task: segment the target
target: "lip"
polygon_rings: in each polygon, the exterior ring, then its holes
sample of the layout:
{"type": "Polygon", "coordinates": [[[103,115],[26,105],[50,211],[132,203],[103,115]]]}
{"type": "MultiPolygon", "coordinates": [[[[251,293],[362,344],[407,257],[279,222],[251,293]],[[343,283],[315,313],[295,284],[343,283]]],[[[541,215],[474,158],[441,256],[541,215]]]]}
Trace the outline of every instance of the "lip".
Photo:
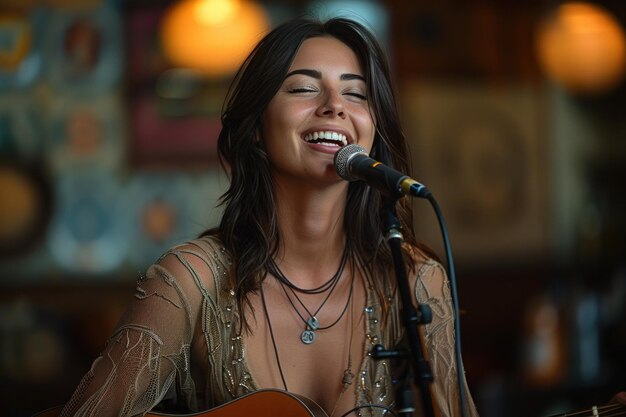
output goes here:
{"type": "MultiPolygon", "coordinates": [[[[347,144],[351,144],[354,143],[354,139],[351,133],[343,128],[337,126],[325,125],[320,126],[316,126],[312,128],[308,129],[301,134],[301,137],[303,141],[305,136],[310,133],[318,132],[323,131],[328,131],[340,133],[346,137],[347,144]]],[[[306,142],[310,144],[312,143],[306,142]]]]}
{"type": "Polygon", "coordinates": [[[305,140],[306,145],[312,149],[313,149],[318,152],[325,153],[330,155],[334,155],[338,150],[342,148],[342,146],[331,146],[323,145],[318,143],[314,143],[306,142],[305,140]]]}

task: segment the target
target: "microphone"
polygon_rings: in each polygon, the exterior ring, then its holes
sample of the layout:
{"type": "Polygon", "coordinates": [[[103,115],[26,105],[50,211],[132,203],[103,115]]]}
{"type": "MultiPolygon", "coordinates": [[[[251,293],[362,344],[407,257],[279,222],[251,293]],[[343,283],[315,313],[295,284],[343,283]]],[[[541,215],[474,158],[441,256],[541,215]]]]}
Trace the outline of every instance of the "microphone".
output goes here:
{"type": "Polygon", "coordinates": [[[431,196],[430,191],[422,184],[406,175],[387,166],[369,157],[364,148],[355,144],[351,144],[341,148],[335,153],[334,160],[334,165],[338,175],[342,178],[349,181],[361,180],[365,182],[370,186],[376,188],[388,197],[398,198],[407,195],[423,198],[427,198],[431,196]]]}

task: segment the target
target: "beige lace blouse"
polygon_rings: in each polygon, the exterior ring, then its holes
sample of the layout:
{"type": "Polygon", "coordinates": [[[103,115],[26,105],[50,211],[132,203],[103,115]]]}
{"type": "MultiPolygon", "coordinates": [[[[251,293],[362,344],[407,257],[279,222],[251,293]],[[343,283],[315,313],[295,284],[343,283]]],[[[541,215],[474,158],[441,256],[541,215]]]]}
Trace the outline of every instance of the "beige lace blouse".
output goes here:
{"type": "MultiPolygon", "coordinates": [[[[205,237],[172,249],[146,271],[138,282],[135,297],[100,357],[96,359],[62,412],[62,416],[138,416],[161,404],[177,404],[178,408],[168,408],[168,412],[187,412],[202,411],[227,402],[259,388],[248,368],[238,324],[239,316],[234,289],[230,287],[227,275],[231,264],[228,254],[215,237],[205,237]]],[[[433,322],[425,327],[425,340],[434,376],[433,395],[443,417],[459,416],[452,310],[448,281],[440,264],[422,256],[415,277],[415,297],[421,302],[428,302],[433,312],[433,322]]],[[[355,406],[365,404],[392,405],[391,366],[388,360],[374,360],[366,354],[352,386],[355,406]]],[[[392,324],[381,330],[381,308],[373,291],[366,284],[367,292],[364,348],[367,353],[376,342],[391,348],[399,338],[398,314],[392,314],[392,324]]],[[[364,408],[359,411],[360,416],[380,416],[383,410],[376,408],[364,408]]],[[[467,397],[469,417],[478,416],[468,391],[467,397]]]]}

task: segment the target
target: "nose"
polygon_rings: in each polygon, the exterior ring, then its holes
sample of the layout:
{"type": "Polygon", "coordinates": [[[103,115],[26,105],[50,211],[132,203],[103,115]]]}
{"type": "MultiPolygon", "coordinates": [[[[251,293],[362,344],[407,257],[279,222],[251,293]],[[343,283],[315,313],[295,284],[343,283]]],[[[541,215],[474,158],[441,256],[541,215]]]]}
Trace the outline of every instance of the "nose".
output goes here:
{"type": "Polygon", "coordinates": [[[318,116],[329,117],[339,117],[343,119],[346,117],[344,104],[342,98],[340,94],[334,91],[328,91],[323,97],[322,101],[319,106],[317,110],[318,116]]]}

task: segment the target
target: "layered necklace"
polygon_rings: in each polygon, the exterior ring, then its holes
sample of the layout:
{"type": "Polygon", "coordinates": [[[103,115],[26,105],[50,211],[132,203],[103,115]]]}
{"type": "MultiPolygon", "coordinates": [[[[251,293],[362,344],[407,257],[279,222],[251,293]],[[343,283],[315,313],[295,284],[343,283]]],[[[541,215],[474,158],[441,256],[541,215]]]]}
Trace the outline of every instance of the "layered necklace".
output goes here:
{"type": "MultiPolygon", "coordinates": [[[[347,247],[342,257],[338,271],[328,281],[317,288],[311,289],[303,289],[296,286],[283,274],[272,259],[267,270],[278,279],[285,294],[289,300],[291,305],[305,324],[305,330],[301,335],[301,340],[306,344],[311,344],[315,339],[315,331],[331,328],[339,322],[351,305],[351,314],[350,335],[348,345],[348,359],[342,380],[342,388],[329,416],[333,416],[342,397],[352,383],[355,375],[352,370],[352,346],[355,326],[354,321],[354,300],[353,293],[355,277],[354,267],[352,268],[350,288],[346,303],[337,319],[327,326],[320,327],[316,316],[330,296],[343,272],[346,263],[351,254],[347,247]],[[313,315],[296,294],[299,292],[306,294],[328,293],[313,315]],[[287,288],[309,315],[309,319],[305,319],[291,299],[287,288]],[[311,332],[312,337],[304,335],[307,331],[311,332]]],[[[280,357],[263,289],[261,284],[260,291],[262,305],[267,322],[278,369],[285,391],[289,391],[281,364],[280,357]]]]}
{"type": "Polygon", "coordinates": [[[338,317],[331,324],[321,327],[317,316],[320,312],[336,288],[345,268],[346,263],[350,256],[350,249],[346,244],[338,269],[332,277],[318,287],[310,289],[301,288],[292,283],[283,273],[273,259],[270,258],[268,265],[268,272],[277,278],[291,306],[303,322],[304,328],[300,335],[300,339],[303,343],[308,345],[313,343],[316,339],[316,331],[328,329],[336,325],[342,318],[347,310],[353,293],[354,279],[352,279],[348,296],[344,307],[338,317]],[[298,293],[310,295],[327,293],[320,305],[312,312],[303,302],[298,293]],[[295,299],[309,317],[304,316],[293,300],[295,299]]]}

